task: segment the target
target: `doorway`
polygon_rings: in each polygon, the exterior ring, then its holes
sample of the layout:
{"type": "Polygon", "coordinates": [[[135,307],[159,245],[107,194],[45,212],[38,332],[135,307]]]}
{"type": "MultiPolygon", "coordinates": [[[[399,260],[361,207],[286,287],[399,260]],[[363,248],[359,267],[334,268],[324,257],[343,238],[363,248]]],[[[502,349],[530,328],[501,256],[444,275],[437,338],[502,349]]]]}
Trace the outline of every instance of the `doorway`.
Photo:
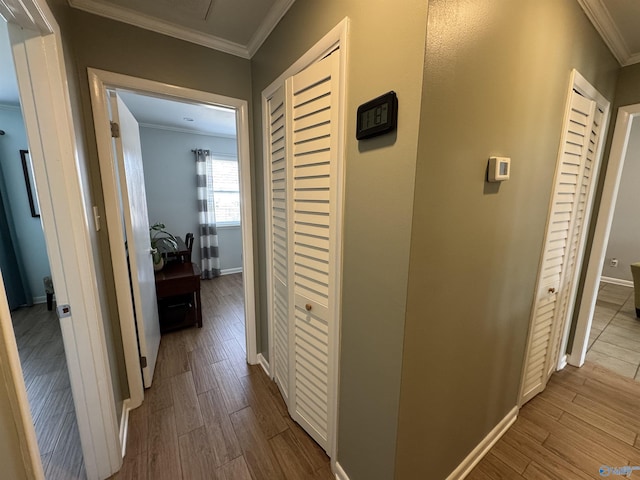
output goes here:
{"type": "MultiPolygon", "coordinates": [[[[159,83],[104,71],[89,69],[91,93],[106,207],[105,218],[109,225],[109,237],[116,281],[128,285],[129,280],[122,221],[116,161],[113,156],[108,97],[108,91],[117,91],[130,101],[152,96],[158,101],[170,101],[174,104],[187,104],[211,110],[232,110],[237,138],[233,141],[237,158],[240,203],[239,208],[242,251],[241,258],[244,309],[243,316],[245,329],[243,346],[246,351],[246,361],[254,365],[257,360],[256,343],[253,246],[248,128],[248,106],[246,101],[159,83]]],[[[136,327],[131,300],[118,303],[125,308],[120,313],[131,400],[128,408],[135,408],[142,402],[143,394],[140,376],[140,357],[136,336],[139,332],[136,327]]],[[[179,218],[173,227],[176,234],[182,236],[192,229],[189,225],[179,223],[185,218],[179,218]]],[[[143,133],[152,142],[160,136],[156,130],[143,133]]],[[[150,221],[167,222],[162,217],[168,215],[166,208],[157,218],[149,218],[150,221]]],[[[148,174],[162,176],[163,172],[161,168],[148,174]]],[[[190,191],[183,191],[176,194],[189,196],[190,191]]],[[[185,115],[177,120],[189,122],[184,119],[192,117],[185,115]]],[[[166,197],[167,189],[160,188],[162,194],[166,197]]],[[[194,155],[185,148],[183,154],[194,155]]],[[[194,173],[192,185],[196,186],[194,173]]],[[[190,192],[195,194],[193,186],[190,192]]],[[[169,131],[165,129],[166,137],[169,131]]]]}
{"type": "Polygon", "coordinates": [[[571,352],[568,356],[568,363],[575,366],[582,366],[584,362],[591,343],[590,335],[595,324],[596,331],[600,327],[594,318],[596,310],[596,303],[601,283],[607,250],[614,218],[625,160],[630,149],[630,140],[633,130],[638,128],[640,113],[640,104],[621,107],[618,111],[609,159],[605,175],[600,204],[597,216],[591,251],[588,260],[580,309],[573,329],[574,333],[571,352]]]}

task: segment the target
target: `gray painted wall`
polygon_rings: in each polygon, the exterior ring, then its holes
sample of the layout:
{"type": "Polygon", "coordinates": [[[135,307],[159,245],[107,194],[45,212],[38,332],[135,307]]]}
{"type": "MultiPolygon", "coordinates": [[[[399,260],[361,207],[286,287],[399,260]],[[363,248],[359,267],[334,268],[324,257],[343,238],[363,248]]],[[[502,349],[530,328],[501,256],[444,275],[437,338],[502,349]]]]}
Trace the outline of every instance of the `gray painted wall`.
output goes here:
{"type": "Polygon", "coordinates": [[[396,479],[445,479],[517,403],[532,304],[553,183],[571,69],[576,67],[606,98],[613,99],[619,66],[577,2],[565,0],[430,0],[429,7],[411,251],[398,435],[396,479]],[[494,154],[512,157],[511,179],[498,185],[485,183],[487,159],[494,154]]]}
{"type": "MultiPolygon", "coordinates": [[[[238,156],[236,139],[193,134],[150,127],[140,127],[146,193],[150,225],[160,221],[165,224],[169,232],[184,239],[186,233],[191,232],[195,234],[194,247],[192,259],[195,263],[200,263],[199,248],[197,198],[195,183],[196,173],[195,159],[191,149],[208,149],[215,153],[238,156]]],[[[219,227],[218,234],[221,270],[242,268],[242,246],[241,229],[237,227],[219,227]]]]}
{"type": "Polygon", "coordinates": [[[22,114],[19,108],[15,107],[0,106],[0,128],[6,132],[4,136],[0,136],[0,161],[6,194],[3,198],[7,201],[13,222],[19,251],[19,261],[22,265],[31,294],[36,302],[41,302],[45,300],[45,293],[42,278],[51,274],[40,217],[32,217],[29,204],[19,150],[28,150],[28,146],[22,114]]]}
{"type": "Polygon", "coordinates": [[[635,120],[632,126],[627,153],[624,163],[609,240],[606,251],[606,255],[602,273],[603,276],[624,280],[632,280],[630,268],[631,263],[640,262],[640,208],[640,190],[638,183],[640,176],[640,121],[635,120]],[[610,267],[610,261],[613,257],[619,260],[618,267],[610,267]]]}

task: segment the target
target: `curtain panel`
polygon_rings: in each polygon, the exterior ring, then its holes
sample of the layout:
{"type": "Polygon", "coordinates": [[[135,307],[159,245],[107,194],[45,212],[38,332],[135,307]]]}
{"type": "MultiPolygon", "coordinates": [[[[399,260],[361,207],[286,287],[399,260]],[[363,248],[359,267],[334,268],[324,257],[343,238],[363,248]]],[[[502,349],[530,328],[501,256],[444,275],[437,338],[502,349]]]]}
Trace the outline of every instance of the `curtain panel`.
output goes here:
{"type": "Polygon", "coordinates": [[[210,168],[209,164],[211,161],[210,151],[198,149],[194,151],[196,158],[197,191],[199,223],[199,232],[201,256],[201,263],[202,279],[208,279],[220,276],[220,264],[217,232],[213,196],[213,190],[212,179],[207,173],[210,168]]]}

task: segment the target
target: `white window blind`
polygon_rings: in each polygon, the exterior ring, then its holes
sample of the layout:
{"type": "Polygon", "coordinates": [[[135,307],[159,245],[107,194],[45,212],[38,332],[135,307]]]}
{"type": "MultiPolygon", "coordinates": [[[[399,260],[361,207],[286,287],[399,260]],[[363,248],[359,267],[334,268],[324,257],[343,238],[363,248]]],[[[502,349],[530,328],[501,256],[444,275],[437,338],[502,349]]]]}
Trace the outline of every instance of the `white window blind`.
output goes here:
{"type": "Polygon", "coordinates": [[[208,208],[215,211],[216,225],[239,225],[241,220],[240,209],[239,172],[237,159],[233,158],[226,158],[212,154],[211,159],[207,166],[208,185],[213,185],[213,190],[208,192],[208,208]]]}

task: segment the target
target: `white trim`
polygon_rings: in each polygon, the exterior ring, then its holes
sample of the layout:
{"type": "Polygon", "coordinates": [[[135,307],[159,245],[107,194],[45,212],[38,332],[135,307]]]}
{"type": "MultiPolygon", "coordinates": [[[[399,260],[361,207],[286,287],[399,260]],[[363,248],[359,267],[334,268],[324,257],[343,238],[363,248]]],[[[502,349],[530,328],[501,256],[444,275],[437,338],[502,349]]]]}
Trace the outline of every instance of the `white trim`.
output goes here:
{"type": "Polygon", "coordinates": [[[568,364],[579,367],[583,365],[586,355],[599,284],[606,254],[606,250],[617,199],[619,185],[625,160],[632,123],[635,118],[640,116],[640,104],[621,107],[618,111],[614,133],[601,196],[600,206],[597,216],[590,257],[587,262],[587,268],[583,290],[583,294],[575,330],[572,351],[568,358],[568,364]]]}
{"type": "Polygon", "coordinates": [[[32,302],[34,305],[46,303],[46,296],[47,295],[43,296],[32,297],[32,302]]]}
{"type": "Polygon", "coordinates": [[[139,127],[148,128],[179,133],[198,135],[217,138],[230,138],[235,139],[237,135],[233,134],[224,134],[193,130],[184,128],[162,125],[153,124],[149,123],[139,123],[139,127]]]}
{"type": "Polygon", "coordinates": [[[220,273],[221,276],[240,273],[244,272],[242,267],[235,267],[237,268],[233,268],[225,269],[221,270],[220,273]]]}
{"type": "MultiPolygon", "coordinates": [[[[329,415],[330,434],[328,440],[328,451],[330,458],[335,459],[337,455],[339,384],[340,347],[342,295],[342,278],[343,262],[342,251],[343,231],[345,166],[344,157],[346,138],[346,96],[349,28],[350,20],[346,17],[292,65],[266,88],[262,91],[262,121],[265,209],[265,218],[271,218],[271,200],[268,194],[271,188],[268,132],[265,127],[269,124],[268,100],[284,84],[286,79],[300,72],[321,59],[337,48],[341,49],[340,64],[340,83],[339,87],[340,105],[338,115],[340,125],[337,142],[340,169],[336,177],[336,195],[340,204],[336,206],[336,237],[335,260],[336,270],[333,295],[335,300],[331,314],[336,319],[335,333],[331,339],[329,364],[336,373],[329,377],[329,415]]],[[[272,341],[274,329],[273,307],[272,303],[273,293],[273,285],[268,274],[267,277],[268,323],[269,351],[270,359],[274,359],[274,346],[272,341]]],[[[265,228],[267,241],[267,271],[271,270],[273,261],[270,244],[272,236],[270,222],[266,222],[265,228]]]]}
{"type": "Polygon", "coordinates": [[[612,53],[622,66],[630,65],[639,61],[638,55],[631,55],[630,50],[623,36],[620,32],[606,7],[601,0],[578,0],[578,2],[612,53]]]}
{"type": "MultiPolygon", "coordinates": [[[[247,200],[242,202],[241,221],[243,247],[243,259],[246,344],[247,360],[250,364],[255,364],[257,360],[256,344],[255,295],[253,249],[253,233],[250,173],[249,130],[248,103],[243,100],[110,72],[89,68],[88,72],[101,171],[106,209],[106,219],[110,226],[109,231],[111,249],[119,249],[118,255],[112,255],[114,260],[124,258],[124,235],[122,231],[122,224],[118,216],[118,202],[115,171],[112,157],[111,138],[106,93],[106,89],[121,89],[141,93],[151,93],[157,96],[231,108],[236,111],[236,119],[241,198],[247,200]]],[[[132,401],[131,408],[135,408],[141,403],[143,394],[139,364],[139,356],[131,304],[118,304],[122,317],[123,341],[132,401]]],[[[115,286],[121,284],[128,286],[128,272],[121,261],[114,265],[115,286]]]]}
{"type": "Polygon", "coordinates": [[[605,283],[623,286],[630,287],[634,287],[634,283],[632,280],[618,279],[617,278],[601,276],[600,278],[600,282],[605,283]]]}
{"type": "MultiPolygon", "coordinates": [[[[104,325],[97,282],[90,225],[76,154],[76,143],[59,28],[47,4],[39,0],[5,1],[0,11],[5,16],[7,5],[11,4],[9,30],[21,99],[22,110],[38,189],[48,256],[59,302],[71,305],[72,316],[60,321],[86,472],[89,479],[108,477],[120,468],[122,462],[111,376],[104,334],[104,325]],[[34,35],[33,30],[40,32],[42,36],[34,35]]],[[[29,430],[33,426],[21,424],[18,428],[29,430]]]]}
{"type": "Polygon", "coordinates": [[[257,358],[258,363],[262,368],[269,378],[273,378],[270,372],[269,362],[266,359],[262,354],[263,353],[258,353],[257,358]]]}
{"type": "Polygon", "coordinates": [[[335,476],[336,480],[349,480],[348,476],[339,462],[332,462],[332,470],[335,476]]]}
{"type": "Polygon", "coordinates": [[[153,17],[128,8],[105,3],[94,0],[69,0],[70,6],[90,13],[165,35],[220,51],[246,59],[250,58],[248,50],[246,46],[219,37],[153,17]]]}
{"type": "Polygon", "coordinates": [[[21,110],[21,109],[19,105],[0,104],[0,110],[18,111],[19,113],[21,110]]]}
{"type": "Polygon", "coordinates": [[[568,363],[567,364],[568,355],[566,354],[562,354],[564,355],[560,355],[560,357],[558,361],[557,368],[558,371],[562,370],[566,367],[568,363]]]}
{"type": "Polygon", "coordinates": [[[231,41],[224,38],[145,14],[132,9],[95,0],[69,0],[70,6],[87,12],[175,38],[183,40],[243,58],[249,59],[253,56],[289,9],[295,0],[276,0],[259,27],[246,45],[231,41]]]}
{"type": "Polygon", "coordinates": [[[518,412],[518,408],[516,405],[492,430],[469,454],[462,462],[447,478],[447,480],[463,480],[505,433],[516,420],[518,412]]]}
{"type": "Polygon", "coordinates": [[[127,442],[129,421],[129,417],[131,401],[130,399],[125,399],[122,405],[122,409],[120,419],[120,428],[119,435],[121,447],[121,453],[123,459],[126,453],[127,442]]]}
{"type": "Polygon", "coordinates": [[[250,59],[256,53],[271,33],[293,4],[295,0],[276,0],[265,18],[248,43],[246,48],[250,59]]]}

